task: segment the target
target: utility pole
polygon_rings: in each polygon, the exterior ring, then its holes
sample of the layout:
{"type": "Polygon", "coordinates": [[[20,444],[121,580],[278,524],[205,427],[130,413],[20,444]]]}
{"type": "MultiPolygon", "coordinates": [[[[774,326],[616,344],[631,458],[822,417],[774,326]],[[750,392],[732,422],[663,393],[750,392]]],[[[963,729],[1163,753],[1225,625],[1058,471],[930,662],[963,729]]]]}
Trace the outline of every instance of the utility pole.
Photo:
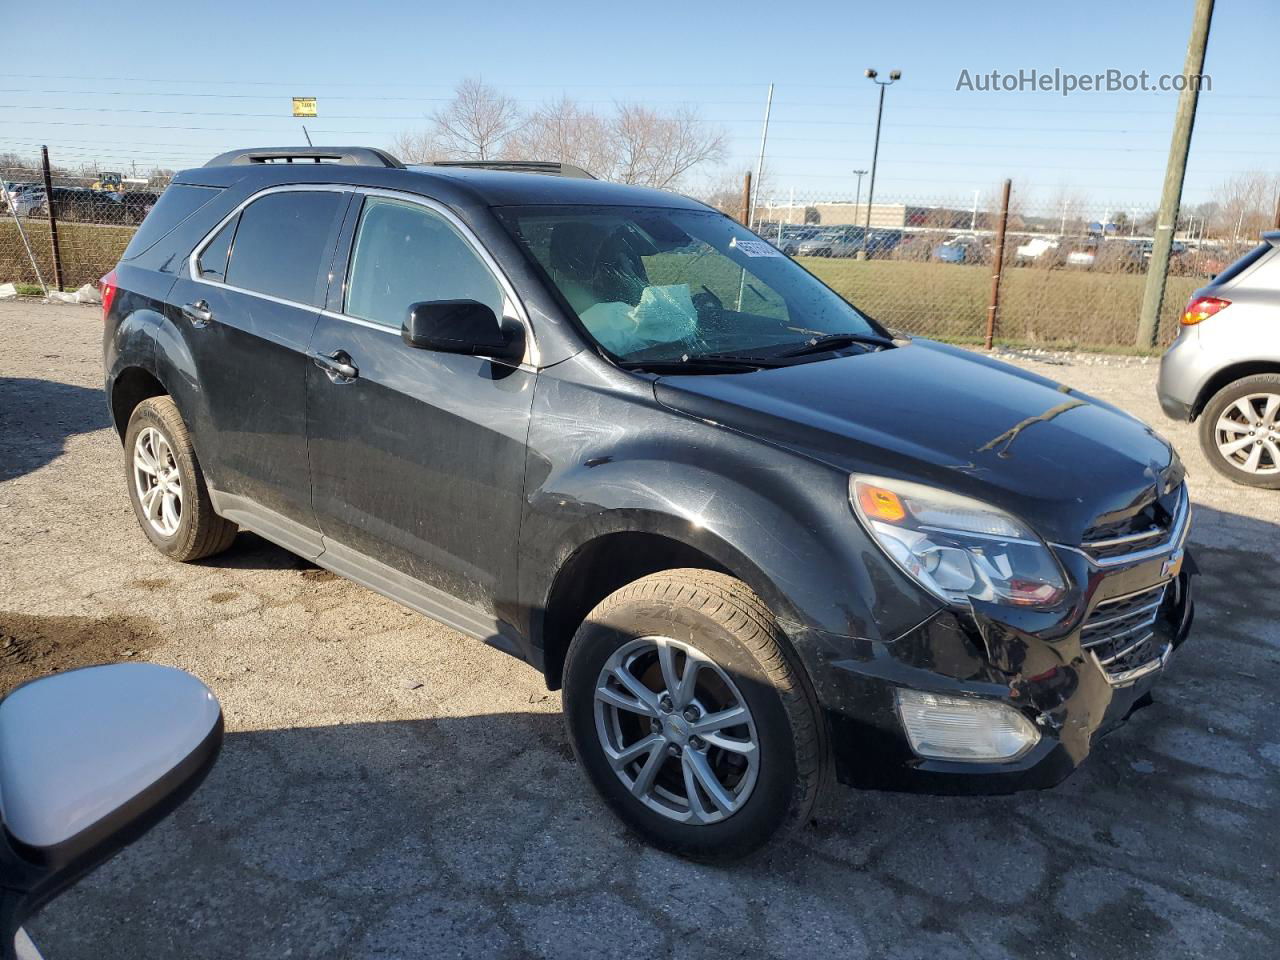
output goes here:
{"type": "Polygon", "coordinates": [[[864,169],[856,169],[852,171],[857,177],[857,183],[855,195],[855,202],[853,214],[855,218],[858,216],[858,207],[860,203],[860,197],[862,177],[868,172],[864,169]]]}
{"type": "Polygon", "coordinates": [[[885,88],[901,78],[901,70],[890,70],[889,81],[879,81],[876,69],[869,68],[864,71],[865,75],[879,86],[879,93],[877,117],[873,151],[873,159],[870,174],[868,202],[859,259],[866,259],[868,251],[868,242],[878,156],[878,151],[885,92],[885,88]]]}
{"type": "Polygon", "coordinates": [[[1170,257],[1198,99],[1199,77],[1202,73],[1215,0],[1196,0],[1191,35],[1189,40],[1183,74],[1186,83],[1179,97],[1160,205],[1156,220],[1151,258],[1148,270],[1136,340],[1136,345],[1141,348],[1155,347],[1157,341],[1159,316],[1164,298],[1170,257]]]}
{"type": "Polygon", "coordinates": [[[993,250],[993,265],[984,345],[987,350],[992,349],[997,326],[1004,258],[1004,251],[1011,187],[1011,179],[1006,179],[1003,185],[1000,211],[993,250]]]}
{"type": "Polygon", "coordinates": [[[758,162],[755,174],[753,191],[750,202],[750,208],[748,212],[748,222],[744,224],[747,228],[751,229],[755,206],[758,199],[758,193],[762,177],[763,165],[766,147],[772,100],[774,91],[774,84],[770,83],[767,97],[758,162]]]}

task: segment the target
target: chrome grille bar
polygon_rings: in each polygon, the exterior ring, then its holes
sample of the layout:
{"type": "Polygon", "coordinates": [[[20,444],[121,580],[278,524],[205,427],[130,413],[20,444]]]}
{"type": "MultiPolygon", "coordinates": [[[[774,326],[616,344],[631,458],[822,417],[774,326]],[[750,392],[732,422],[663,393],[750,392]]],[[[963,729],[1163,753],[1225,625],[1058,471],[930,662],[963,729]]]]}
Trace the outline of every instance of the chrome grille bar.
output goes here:
{"type": "Polygon", "coordinates": [[[1137,591],[1104,600],[1097,604],[1081,628],[1081,646],[1094,658],[1111,684],[1118,686],[1130,683],[1160,666],[1167,655],[1166,651],[1155,649],[1153,630],[1170,581],[1165,581],[1137,591]]]}
{"type": "Polygon", "coordinates": [[[1094,566],[1104,568],[1140,562],[1180,548],[1184,542],[1189,525],[1190,511],[1189,494],[1185,482],[1180,488],[1177,506],[1167,531],[1155,527],[1143,533],[1086,541],[1077,546],[1066,544],[1056,544],[1085,556],[1094,566]],[[1111,555],[1110,549],[1132,545],[1134,550],[1111,555]]]}

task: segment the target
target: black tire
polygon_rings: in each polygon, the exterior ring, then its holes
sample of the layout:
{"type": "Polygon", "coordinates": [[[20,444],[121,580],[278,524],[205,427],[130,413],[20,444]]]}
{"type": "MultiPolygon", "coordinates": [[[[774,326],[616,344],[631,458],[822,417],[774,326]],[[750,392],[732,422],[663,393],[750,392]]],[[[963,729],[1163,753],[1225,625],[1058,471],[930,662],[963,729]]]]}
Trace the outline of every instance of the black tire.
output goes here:
{"type": "MultiPolygon", "coordinates": [[[[764,844],[775,832],[807,823],[828,769],[825,729],[815,695],[768,608],[747,586],[730,576],[698,569],[677,569],[646,576],[611,594],[590,613],[574,636],[565,662],[563,699],[569,737],[577,757],[596,790],[625,824],[654,846],[699,860],[724,860],[742,857],[764,844]],[[690,646],[733,679],[753,720],[759,754],[754,785],[737,810],[715,823],[682,823],[656,812],[632,794],[610,764],[596,726],[596,684],[611,656],[630,642],[656,635],[690,646]]],[[[660,762],[676,764],[674,771],[664,766],[659,776],[680,776],[683,761],[677,757],[660,762]]],[[[713,685],[716,673],[705,668],[698,676],[710,675],[713,685]]],[[[702,752],[709,757],[714,749],[703,744],[702,752]]]]}
{"type": "Polygon", "coordinates": [[[136,407],[130,418],[124,442],[127,489],[140,527],[158,550],[175,561],[190,562],[222,552],[232,544],[238,531],[237,525],[217,515],[214,511],[205,480],[195,455],[185,423],[172,399],[166,395],[145,400],[136,407]],[[139,435],[149,428],[158,431],[168,445],[181,484],[182,496],[180,518],[173,533],[166,536],[148,519],[135,474],[134,458],[139,435]]]}
{"type": "MultiPolygon", "coordinates": [[[[1280,397],[1280,374],[1261,374],[1240,379],[1229,384],[1212,397],[1201,413],[1199,423],[1199,441],[1203,452],[1210,465],[1218,472],[1239,484],[1264,489],[1280,489],[1280,464],[1272,463],[1275,456],[1272,450],[1280,447],[1280,423],[1274,423],[1258,433],[1272,442],[1270,447],[1264,445],[1261,450],[1261,463],[1265,471],[1276,465],[1275,472],[1251,472],[1219,449],[1217,423],[1230,411],[1234,411],[1236,402],[1251,395],[1267,395],[1280,397]]],[[[1243,441],[1249,433],[1233,434],[1243,441]]]]}

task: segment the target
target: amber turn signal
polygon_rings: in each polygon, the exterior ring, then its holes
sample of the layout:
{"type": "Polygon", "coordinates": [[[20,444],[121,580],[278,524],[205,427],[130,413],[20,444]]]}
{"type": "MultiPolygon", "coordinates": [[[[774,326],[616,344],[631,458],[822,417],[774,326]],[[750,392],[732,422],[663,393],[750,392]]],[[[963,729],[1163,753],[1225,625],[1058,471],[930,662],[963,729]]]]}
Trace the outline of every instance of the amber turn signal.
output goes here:
{"type": "Polygon", "coordinates": [[[895,523],[903,520],[907,513],[898,495],[884,488],[861,483],[856,486],[860,506],[866,518],[895,523]]]}

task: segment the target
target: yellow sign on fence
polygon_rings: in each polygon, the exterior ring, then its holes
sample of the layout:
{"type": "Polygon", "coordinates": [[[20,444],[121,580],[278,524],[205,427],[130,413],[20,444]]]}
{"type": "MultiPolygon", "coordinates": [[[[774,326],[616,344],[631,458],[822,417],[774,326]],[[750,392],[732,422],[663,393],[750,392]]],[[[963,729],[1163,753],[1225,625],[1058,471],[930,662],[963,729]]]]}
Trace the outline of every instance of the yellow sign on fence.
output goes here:
{"type": "Polygon", "coordinates": [[[292,100],[292,115],[295,117],[309,117],[313,118],[317,116],[317,99],[313,97],[294,97],[292,100]]]}

